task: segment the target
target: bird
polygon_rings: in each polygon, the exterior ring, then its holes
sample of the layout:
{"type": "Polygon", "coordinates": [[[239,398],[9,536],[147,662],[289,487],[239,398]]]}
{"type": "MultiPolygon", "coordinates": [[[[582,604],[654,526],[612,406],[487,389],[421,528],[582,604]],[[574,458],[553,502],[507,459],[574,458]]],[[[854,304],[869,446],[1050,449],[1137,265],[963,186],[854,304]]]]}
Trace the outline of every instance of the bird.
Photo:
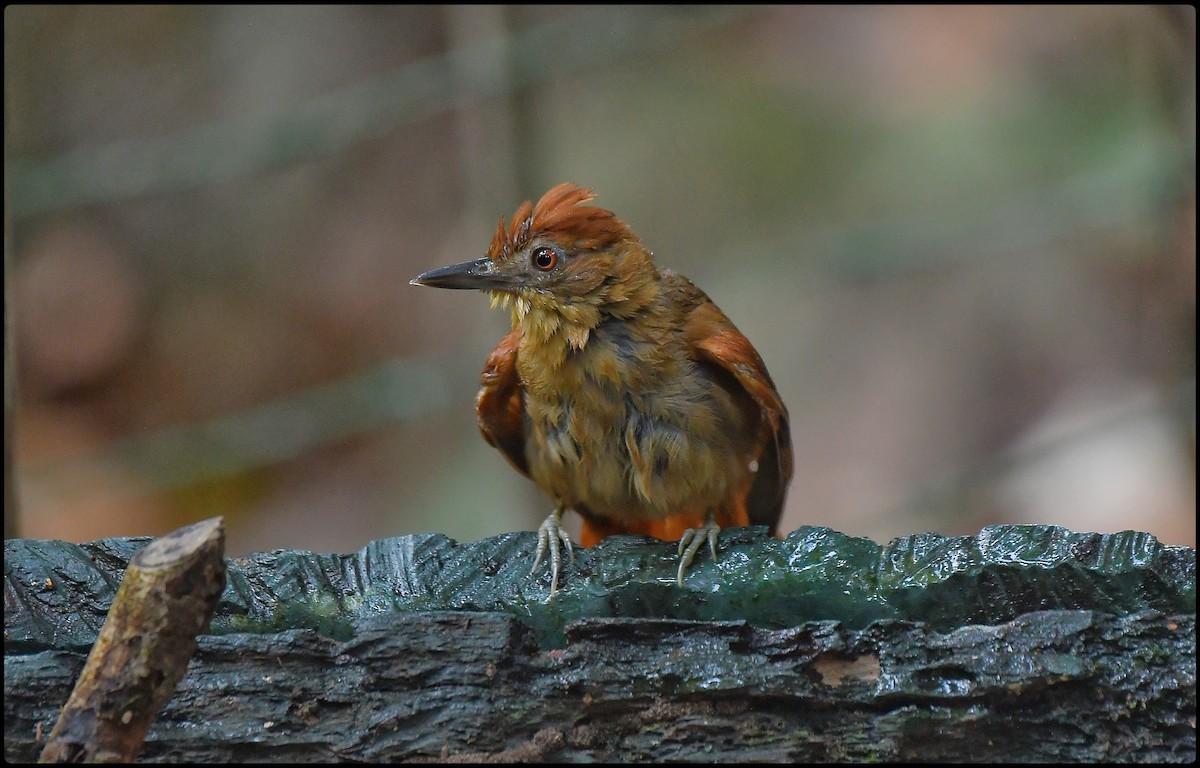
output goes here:
{"type": "Polygon", "coordinates": [[[706,541],[715,560],[721,528],[764,524],[775,536],[793,469],[789,414],[758,351],[701,289],[675,271],[657,267],[652,254],[632,229],[607,209],[589,204],[597,197],[592,190],[567,181],[550,188],[536,203],[522,202],[507,225],[501,217],[484,257],[426,271],[409,281],[412,285],[482,291],[511,313],[512,326],[486,360],[476,401],[477,422],[484,439],[552,499],[555,507],[539,528],[532,576],[548,552],[552,597],[558,588],[564,550],[573,562],[574,546],[560,522],[568,509],[582,516],[581,545],[587,548],[614,534],[642,534],[677,543],[677,585],[706,541]]]}

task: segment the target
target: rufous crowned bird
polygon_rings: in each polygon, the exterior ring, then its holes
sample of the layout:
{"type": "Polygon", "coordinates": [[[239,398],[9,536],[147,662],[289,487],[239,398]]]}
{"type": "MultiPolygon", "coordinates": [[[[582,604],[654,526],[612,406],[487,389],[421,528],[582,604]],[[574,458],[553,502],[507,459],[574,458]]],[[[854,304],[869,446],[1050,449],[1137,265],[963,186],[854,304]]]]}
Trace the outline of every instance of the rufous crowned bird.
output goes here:
{"type": "Polygon", "coordinates": [[[706,294],[680,274],[658,267],[638,236],[609,210],[587,204],[596,196],[588,189],[565,182],[552,188],[534,206],[527,200],[516,211],[508,227],[501,218],[485,257],[425,272],[410,281],[414,285],[486,291],[496,303],[511,308],[512,329],[492,351],[484,367],[475,407],[483,438],[552,499],[555,508],[540,527],[532,575],[549,550],[552,595],[558,588],[563,548],[573,560],[572,541],[559,524],[567,508],[583,516],[581,544],[588,547],[613,534],[645,534],[678,543],[678,584],[705,541],[715,559],[720,527],[762,524],[775,534],[793,468],[788,412],[757,350],[706,294]]]}

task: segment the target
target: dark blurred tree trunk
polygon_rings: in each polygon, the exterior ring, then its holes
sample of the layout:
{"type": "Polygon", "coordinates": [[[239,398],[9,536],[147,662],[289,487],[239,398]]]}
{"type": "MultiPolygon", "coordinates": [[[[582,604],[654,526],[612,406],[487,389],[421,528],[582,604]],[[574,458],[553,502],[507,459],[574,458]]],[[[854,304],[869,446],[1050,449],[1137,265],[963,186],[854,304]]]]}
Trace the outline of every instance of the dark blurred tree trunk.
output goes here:
{"type": "MultiPolygon", "coordinates": [[[[3,472],[4,494],[4,536],[6,540],[17,535],[17,510],[13,455],[16,391],[16,362],[13,327],[13,259],[12,226],[8,196],[8,183],[6,174],[4,190],[4,296],[3,361],[4,371],[4,461],[3,472]]],[[[7,109],[4,129],[7,136],[7,109]]],[[[7,140],[5,153],[7,157],[7,140]]]]}

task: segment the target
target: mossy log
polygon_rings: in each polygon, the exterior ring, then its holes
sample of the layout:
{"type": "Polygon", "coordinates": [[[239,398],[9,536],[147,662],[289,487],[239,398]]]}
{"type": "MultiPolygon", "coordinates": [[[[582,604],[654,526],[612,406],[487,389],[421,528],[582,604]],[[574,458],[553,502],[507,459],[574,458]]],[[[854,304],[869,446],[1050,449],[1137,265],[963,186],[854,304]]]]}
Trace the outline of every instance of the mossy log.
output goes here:
{"type": "MultiPolygon", "coordinates": [[[[1048,526],[1001,526],[972,537],[908,536],[882,546],[821,528],[801,528],[780,542],[756,528],[725,531],[718,560],[701,557],[678,588],[673,545],[637,537],[615,537],[577,554],[552,599],[544,575],[529,577],[535,537],[521,532],[461,545],[436,534],[381,540],[350,556],[278,551],[229,560],[226,591],[188,672],[148,734],[140,759],[148,761],[616,760],[827,761],[1193,761],[1195,757],[1195,551],[1162,545],[1146,533],[1086,534],[1048,526]]],[[[5,756],[10,760],[31,760],[71,689],[128,560],[148,540],[116,539],[80,545],[22,539],[5,543],[5,756]]]]}

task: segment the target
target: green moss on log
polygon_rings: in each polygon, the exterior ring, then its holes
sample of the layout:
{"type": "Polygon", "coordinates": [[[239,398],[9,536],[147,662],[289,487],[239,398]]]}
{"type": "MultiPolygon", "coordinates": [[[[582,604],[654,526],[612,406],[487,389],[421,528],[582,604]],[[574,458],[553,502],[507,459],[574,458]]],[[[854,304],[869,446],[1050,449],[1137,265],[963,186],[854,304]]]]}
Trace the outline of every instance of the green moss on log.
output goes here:
{"type": "MultiPolygon", "coordinates": [[[[275,550],[230,560],[226,587],[210,632],[268,632],[308,627],[335,639],[348,640],[360,619],[381,613],[436,610],[491,611],[511,614],[531,629],[542,647],[563,647],[566,625],[578,619],[612,617],[748,622],[762,628],[790,627],[810,621],[837,621],[855,630],[881,620],[920,621],[943,633],[972,624],[1000,624],[1034,610],[1094,610],[1122,616],[1146,610],[1195,614],[1195,550],[1165,546],[1146,533],[1094,534],[1041,526],[990,526],[971,538],[923,534],[901,537],[885,545],[818,527],[801,527],[782,540],[770,538],[761,527],[723,531],[717,560],[702,554],[679,587],[675,583],[675,545],[642,537],[618,536],[576,553],[575,563],[566,563],[558,594],[550,598],[548,577],[528,575],[536,540],[531,532],[513,533],[461,544],[436,533],[381,539],[350,555],[275,550]]],[[[79,546],[55,541],[13,540],[5,543],[5,651],[87,647],[94,641],[127,562],[149,539],[112,539],[79,546]]]]}

